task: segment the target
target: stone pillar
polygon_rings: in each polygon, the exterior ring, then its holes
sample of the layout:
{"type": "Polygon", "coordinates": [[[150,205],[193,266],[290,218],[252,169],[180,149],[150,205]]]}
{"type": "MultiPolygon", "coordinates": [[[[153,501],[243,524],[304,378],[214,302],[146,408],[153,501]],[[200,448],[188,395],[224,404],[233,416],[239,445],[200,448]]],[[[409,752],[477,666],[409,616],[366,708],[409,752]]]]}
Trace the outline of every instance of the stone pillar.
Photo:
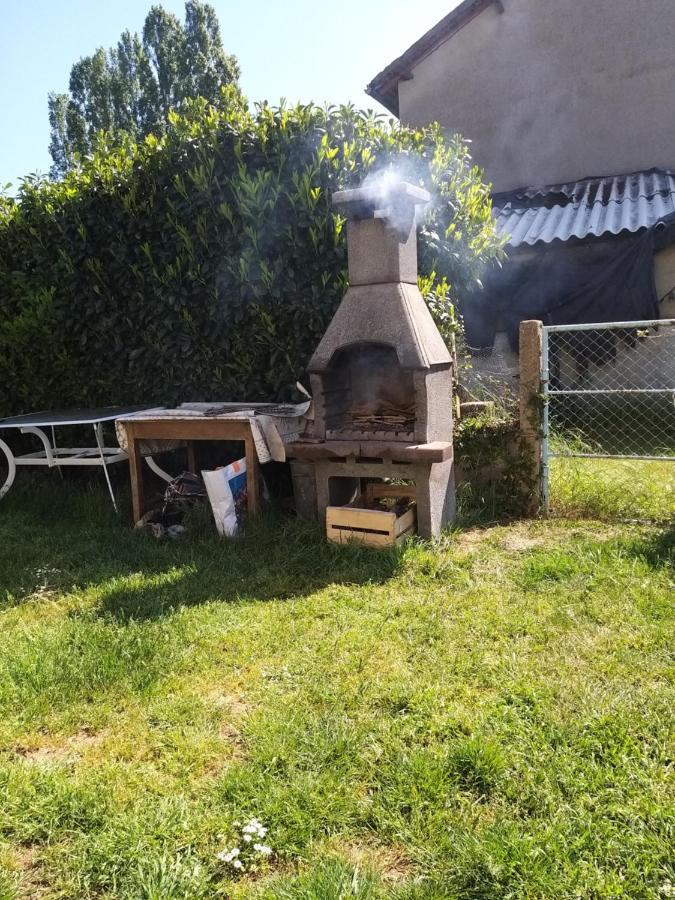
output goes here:
{"type": "Polygon", "coordinates": [[[531,479],[533,488],[529,511],[533,516],[539,513],[541,506],[542,464],[542,406],[540,397],[541,391],[541,365],[543,341],[542,322],[534,319],[520,322],[519,345],[519,409],[520,431],[531,456],[531,479]]]}
{"type": "Polygon", "coordinates": [[[443,463],[437,463],[426,466],[416,466],[415,478],[417,511],[417,530],[421,537],[428,539],[435,539],[439,537],[444,526],[454,521],[456,509],[455,502],[454,460],[450,459],[443,463]]]}

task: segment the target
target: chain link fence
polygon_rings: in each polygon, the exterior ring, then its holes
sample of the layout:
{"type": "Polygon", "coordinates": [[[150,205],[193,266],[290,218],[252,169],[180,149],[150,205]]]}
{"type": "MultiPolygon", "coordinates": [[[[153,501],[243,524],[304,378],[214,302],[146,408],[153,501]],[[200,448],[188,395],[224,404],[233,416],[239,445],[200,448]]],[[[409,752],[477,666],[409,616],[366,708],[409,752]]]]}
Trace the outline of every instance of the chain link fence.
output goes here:
{"type": "MultiPolygon", "coordinates": [[[[543,498],[546,512],[556,505],[551,492],[552,462],[558,460],[618,460],[660,463],[643,469],[615,469],[617,478],[624,478],[630,491],[630,473],[661,479],[665,497],[664,510],[672,502],[675,473],[675,385],[675,319],[565,326],[544,326],[542,356],[543,436],[543,498]]],[[[609,468],[590,470],[586,464],[590,478],[612,472],[609,468]]],[[[659,486],[650,484],[650,489],[659,490],[659,486]]]]}

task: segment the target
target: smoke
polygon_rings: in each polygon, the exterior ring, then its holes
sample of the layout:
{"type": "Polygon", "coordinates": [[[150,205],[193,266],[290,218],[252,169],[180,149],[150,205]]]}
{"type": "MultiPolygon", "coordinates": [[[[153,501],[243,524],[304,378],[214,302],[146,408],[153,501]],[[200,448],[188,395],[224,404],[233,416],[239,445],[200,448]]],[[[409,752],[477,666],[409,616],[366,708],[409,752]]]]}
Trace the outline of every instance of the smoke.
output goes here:
{"type": "Polygon", "coordinates": [[[417,226],[431,204],[427,203],[414,206],[399,193],[398,188],[404,181],[416,186],[421,186],[421,182],[429,180],[423,176],[428,174],[428,169],[420,158],[406,156],[390,162],[367,175],[361,186],[369,201],[375,208],[375,217],[383,219],[403,237],[407,236],[412,226],[417,226]]]}

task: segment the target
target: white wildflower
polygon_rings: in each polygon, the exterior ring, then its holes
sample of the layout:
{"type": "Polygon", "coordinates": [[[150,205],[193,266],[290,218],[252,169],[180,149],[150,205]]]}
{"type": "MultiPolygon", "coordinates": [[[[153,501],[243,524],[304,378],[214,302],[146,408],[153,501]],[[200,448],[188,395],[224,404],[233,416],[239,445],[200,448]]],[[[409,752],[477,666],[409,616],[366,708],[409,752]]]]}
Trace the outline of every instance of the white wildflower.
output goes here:
{"type": "Polygon", "coordinates": [[[235,847],[230,850],[226,849],[217,854],[217,857],[221,862],[230,863],[238,857],[240,853],[240,848],[235,847]]]}
{"type": "Polygon", "coordinates": [[[252,817],[242,826],[240,822],[235,824],[241,840],[241,847],[227,848],[217,854],[217,858],[239,872],[255,871],[261,857],[270,857],[273,852],[272,847],[261,842],[268,830],[257,817],[252,817]]]}

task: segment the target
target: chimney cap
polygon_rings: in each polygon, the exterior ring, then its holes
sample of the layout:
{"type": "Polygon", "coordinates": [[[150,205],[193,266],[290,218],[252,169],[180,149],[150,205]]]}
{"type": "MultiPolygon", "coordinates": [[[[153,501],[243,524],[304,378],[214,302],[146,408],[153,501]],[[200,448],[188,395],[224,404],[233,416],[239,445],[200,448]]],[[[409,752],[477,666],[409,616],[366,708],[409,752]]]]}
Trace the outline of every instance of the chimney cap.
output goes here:
{"type": "Polygon", "coordinates": [[[387,211],[394,205],[399,208],[408,206],[412,210],[417,206],[427,204],[431,199],[431,194],[423,188],[404,181],[398,181],[393,183],[383,180],[364,185],[358,188],[334,192],[332,196],[332,205],[338,209],[349,219],[364,219],[378,217],[387,218],[387,211]]]}

